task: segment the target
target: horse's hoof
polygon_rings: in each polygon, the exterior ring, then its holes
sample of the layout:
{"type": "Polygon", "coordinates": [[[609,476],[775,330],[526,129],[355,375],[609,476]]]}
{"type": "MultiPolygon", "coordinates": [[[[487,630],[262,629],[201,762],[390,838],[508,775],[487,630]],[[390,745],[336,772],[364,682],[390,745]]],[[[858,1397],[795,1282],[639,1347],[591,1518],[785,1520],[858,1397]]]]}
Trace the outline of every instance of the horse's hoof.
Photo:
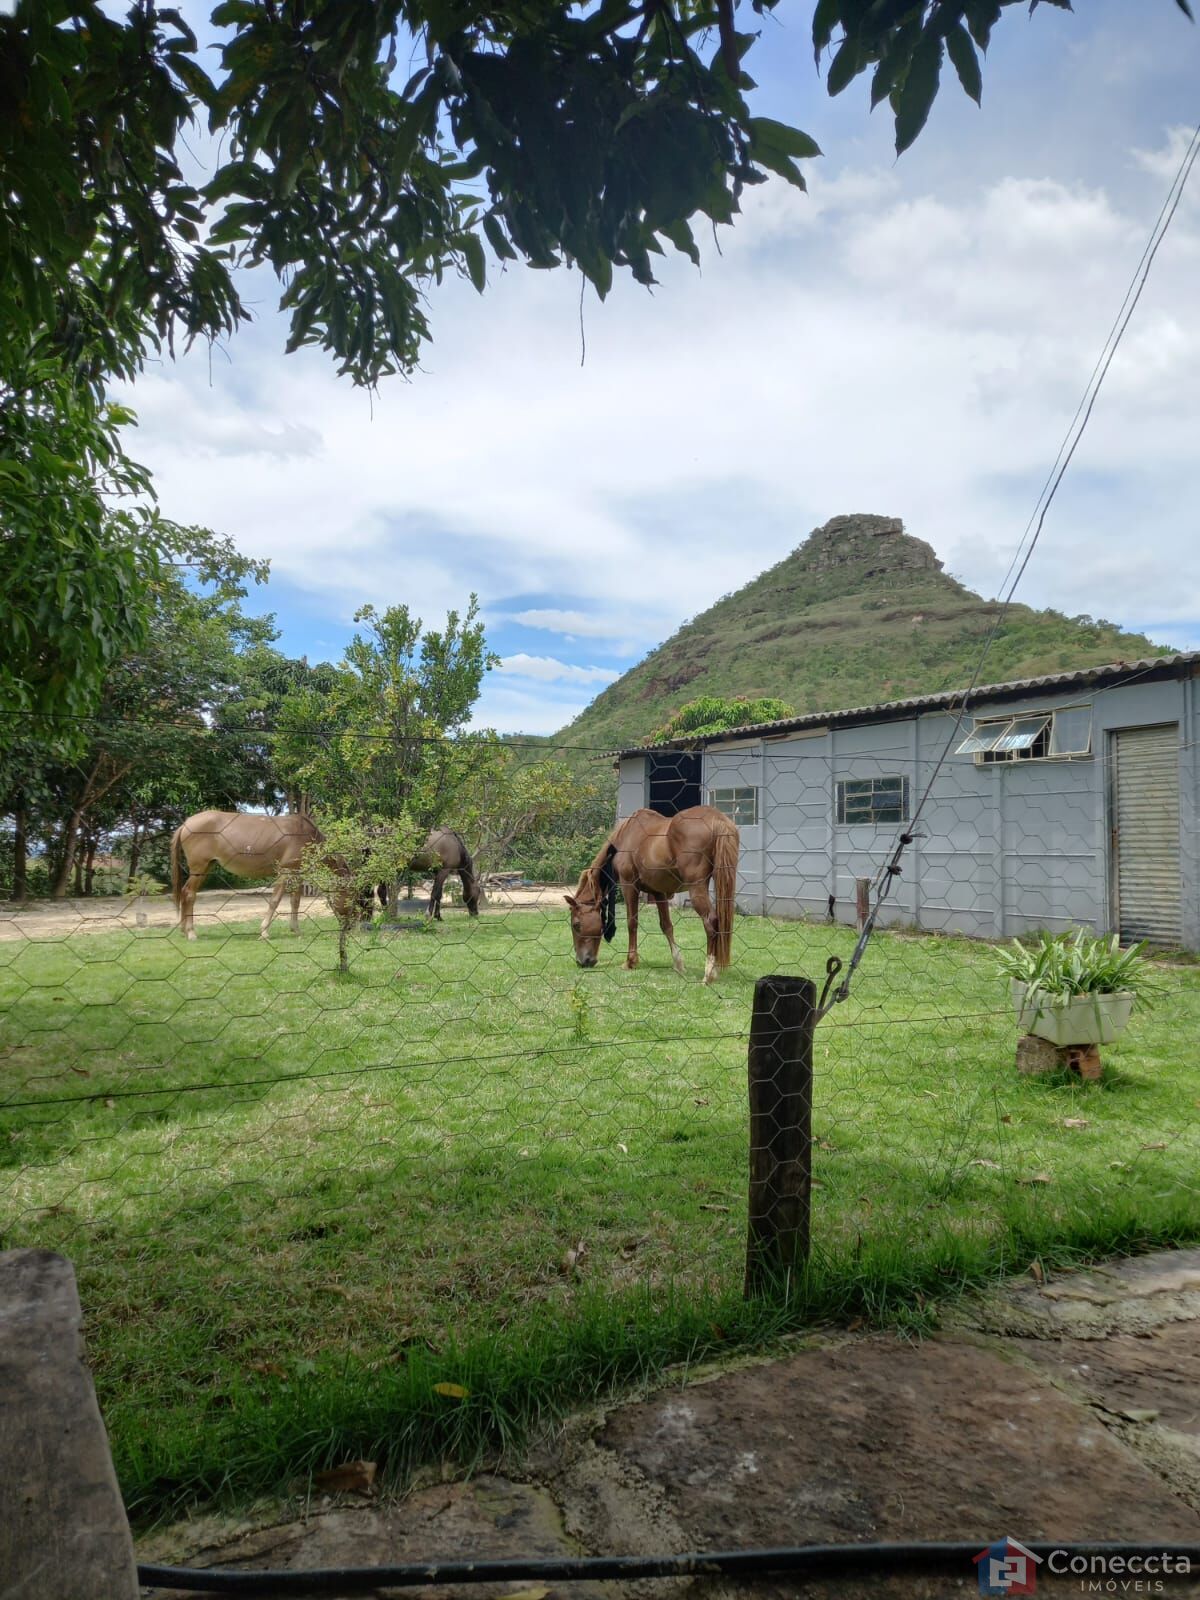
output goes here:
{"type": "Polygon", "coordinates": [[[196,942],[197,936],[194,931],[189,931],[186,936],[188,942],[196,942]]]}
{"type": "Polygon", "coordinates": [[[685,973],[685,967],[682,957],[676,957],[673,961],[673,966],[676,973],[682,977],[685,973]]]}

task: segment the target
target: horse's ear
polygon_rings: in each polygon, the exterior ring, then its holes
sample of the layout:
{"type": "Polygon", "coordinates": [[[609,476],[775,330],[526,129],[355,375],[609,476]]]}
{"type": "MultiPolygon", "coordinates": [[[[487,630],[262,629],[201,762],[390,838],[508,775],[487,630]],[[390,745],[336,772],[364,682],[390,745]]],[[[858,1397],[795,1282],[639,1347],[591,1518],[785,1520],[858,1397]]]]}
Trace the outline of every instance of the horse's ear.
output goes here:
{"type": "Polygon", "coordinates": [[[573,895],[568,894],[564,895],[564,899],[569,906],[573,909],[577,909],[577,903],[576,899],[573,895]]]}

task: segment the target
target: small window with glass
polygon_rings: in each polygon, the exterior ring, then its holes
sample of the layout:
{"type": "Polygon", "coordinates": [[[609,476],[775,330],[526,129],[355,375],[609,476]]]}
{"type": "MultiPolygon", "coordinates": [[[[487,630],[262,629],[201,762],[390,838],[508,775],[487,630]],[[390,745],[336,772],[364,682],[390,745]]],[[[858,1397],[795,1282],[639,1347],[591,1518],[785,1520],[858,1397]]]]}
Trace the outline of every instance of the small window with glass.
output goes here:
{"type": "Polygon", "coordinates": [[[902,775],[842,780],[837,783],[837,823],[848,826],[868,826],[899,823],[909,819],[909,780],[902,775]]]}
{"type": "Polygon", "coordinates": [[[714,808],[728,816],[739,826],[752,826],[758,823],[758,789],[753,787],[724,787],[710,789],[709,802],[714,808]]]}
{"type": "Polygon", "coordinates": [[[957,747],[956,754],[973,756],[977,765],[1026,760],[1071,759],[1090,755],[1092,746],[1092,708],[1088,706],[1058,708],[1053,711],[977,720],[968,735],[957,747]]]}

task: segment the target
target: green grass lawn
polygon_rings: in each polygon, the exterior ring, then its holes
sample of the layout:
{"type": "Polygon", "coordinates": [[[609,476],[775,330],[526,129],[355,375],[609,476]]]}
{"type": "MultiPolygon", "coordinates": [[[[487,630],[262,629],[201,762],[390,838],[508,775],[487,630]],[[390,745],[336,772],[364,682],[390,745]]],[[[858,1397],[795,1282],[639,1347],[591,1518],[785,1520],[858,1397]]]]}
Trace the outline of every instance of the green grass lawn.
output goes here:
{"type": "Polygon", "coordinates": [[[413,1461],[503,1444],[534,1420],[670,1363],[756,1342],[821,1315],[922,1321],[940,1296],[1012,1267],[1200,1236],[1200,970],[1164,968],[1169,993],[1106,1052],[1103,1084],[1019,1079],[1014,1069],[1015,1024],[985,945],[880,933],[872,943],[852,997],[821,1026],[816,1046],[814,1263],[788,1308],[742,1305],[746,1159],[745,1044],[754,979],[767,971],[821,975],[829,954],[849,954],[847,930],[739,918],[733,968],[704,990],[702,930],[690,911],[676,919],[690,972],[677,979],[654,921],[643,923],[641,970],[623,972],[624,929],[592,973],[574,968],[565,912],[528,911],[356,940],[350,977],[338,977],[332,929],[317,925],[261,943],[254,923],[204,928],[191,946],[158,930],[0,943],[0,1231],[4,1247],[37,1244],[66,1252],[78,1268],[90,1355],[127,1502],[141,1520],[197,1499],[246,1495],[347,1457],[371,1456],[401,1474],[413,1461]]]}

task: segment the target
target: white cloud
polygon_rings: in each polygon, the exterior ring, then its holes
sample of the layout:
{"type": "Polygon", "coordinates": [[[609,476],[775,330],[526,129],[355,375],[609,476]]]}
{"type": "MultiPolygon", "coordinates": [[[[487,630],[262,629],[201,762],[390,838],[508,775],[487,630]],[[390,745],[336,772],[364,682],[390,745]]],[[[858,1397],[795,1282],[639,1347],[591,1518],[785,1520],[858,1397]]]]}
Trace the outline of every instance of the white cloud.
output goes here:
{"type": "Polygon", "coordinates": [[[582,666],[569,664],[555,658],[518,653],[501,660],[497,670],[503,673],[544,683],[563,682],[581,685],[602,685],[615,681],[620,674],[613,670],[599,666],[582,666]]]}
{"type": "MultiPolygon", "coordinates": [[[[562,636],[649,648],[685,618],[787,554],[817,524],[848,510],[900,515],[965,582],[991,592],[1002,575],[1138,259],[1162,194],[1156,181],[1118,192],[1052,169],[1052,150],[1036,150],[1002,179],[948,196],[923,193],[904,165],[835,174],[805,198],[774,182],[747,196],[745,217],[700,272],[670,258],[654,295],[621,281],[603,307],[586,300],[587,361],[580,367],[578,278],[509,270],[481,298],[455,284],[437,293],[427,371],[370,399],[335,379],[323,355],[282,356],[282,329],[270,315],[230,343],[231,365],[193,358],[143,378],[133,394],[143,425],[133,452],[153,467],[166,513],[221,528],[343,621],[357,603],[404,601],[431,617],[477,590],[490,614],[562,636]],[[264,446],[270,439],[308,443],[288,454],[264,446]]],[[[1200,310],[1193,292],[1200,241],[1200,208],[1181,207],[1019,594],[1031,603],[1180,627],[1200,616],[1195,418],[1200,405],[1200,310]]],[[[540,698],[510,699],[504,715],[557,714],[540,698]]]]}
{"type": "Polygon", "coordinates": [[[636,628],[643,641],[647,638],[657,639],[676,625],[678,618],[669,611],[647,611],[635,617],[629,611],[622,615],[592,614],[577,610],[548,607],[528,609],[508,614],[502,619],[529,628],[554,633],[570,643],[582,638],[592,640],[605,653],[625,657],[636,654],[644,647],[630,634],[636,628]]]}
{"type": "Polygon", "coordinates": [[[593,616],[578,610],[547,608],[534,608],[512,614],[510,619],[525,626],[572,636],[589,637],[608,639],[620,637],[625,620],[600,616],[593,616]]]}

